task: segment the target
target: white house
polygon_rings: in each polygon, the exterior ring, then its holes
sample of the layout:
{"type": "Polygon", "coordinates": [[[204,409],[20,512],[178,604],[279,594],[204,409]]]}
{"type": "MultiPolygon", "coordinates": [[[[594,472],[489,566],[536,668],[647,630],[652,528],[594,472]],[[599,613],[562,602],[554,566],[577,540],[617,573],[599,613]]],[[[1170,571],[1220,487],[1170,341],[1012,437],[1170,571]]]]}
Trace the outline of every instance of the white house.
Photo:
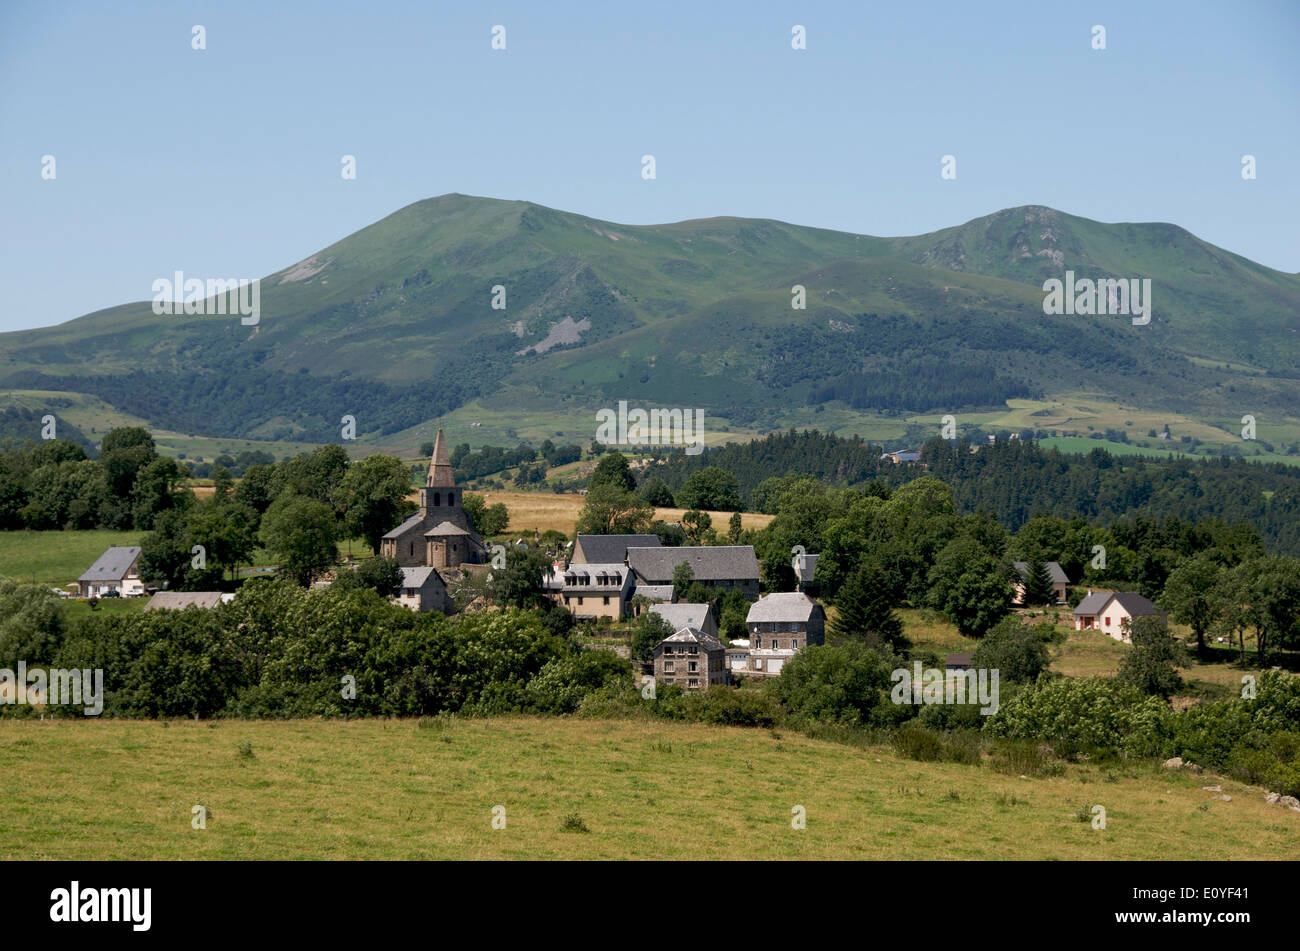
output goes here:
{"type": "Polygon", "coordinates": [[[1166,615],[1150,600],[1135,592],[1090,592],[1074,610],[1076,630],[1099,630],[1118,640],[1131,643],[1129,627],[1132,618],[1140,616],[1157,616],[1163,619],[1166,615]]]}
{"type": "Polygon", "coordinates": [[[146,591],[139,575],[137,562],[142,549],[138,546],[112,546],[78,579],[80,597],[102,597],[112,591],[126,597],[143,595],[146,591]]]}

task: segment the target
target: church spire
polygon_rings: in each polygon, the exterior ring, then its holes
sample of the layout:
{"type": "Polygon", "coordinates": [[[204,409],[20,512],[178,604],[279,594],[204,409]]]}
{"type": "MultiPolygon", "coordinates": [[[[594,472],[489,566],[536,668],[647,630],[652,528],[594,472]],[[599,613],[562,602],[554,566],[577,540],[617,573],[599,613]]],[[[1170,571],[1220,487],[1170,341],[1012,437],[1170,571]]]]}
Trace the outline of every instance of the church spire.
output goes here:
{"type": "Polygon", "coordinates": [[[439,428],[437,434],[426,480],[426,487],[453,488],[455,484],[445,442],[443,430],[439,428]]]}

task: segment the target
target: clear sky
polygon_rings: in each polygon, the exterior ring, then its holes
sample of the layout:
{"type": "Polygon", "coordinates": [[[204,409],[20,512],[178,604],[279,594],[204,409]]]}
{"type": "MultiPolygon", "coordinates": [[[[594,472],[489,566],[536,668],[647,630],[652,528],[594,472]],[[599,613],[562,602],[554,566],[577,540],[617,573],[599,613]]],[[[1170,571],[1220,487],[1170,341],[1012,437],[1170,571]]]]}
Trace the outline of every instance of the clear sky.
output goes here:
{"type": "Polygon", "coordinates": [[[1290,273],[1300,265],[1300,1],[1154,2],[847,2],[461,3],[56,3],[3,0],[0,9],[0,331],[47,325],[127,301],[150,299],[153,280],[179,269],[200,277],[259,277],[281,269],[415,200],[450,192],[532,201],[622,223],[644,224],[720,215],[763,217],[875,235],[916,234],[960,223],[1002,208],[1033,203],[1104,221],[1170,221],[1220,246],[1290,273]],[[641,179],[642,155],[655,155],[657,179],[641,179]],[[356,155],[356,180],[339,175],[344,154],[356,155]],[[1257,180],[1240,176],[1244,154],[1256,156],[1257,180]],[[206,50],[190,48],[195,23],[206,27],[206,50]],[[955,155],[957,179],[941,179],[940,161],[955,155]],[[790,48],[795,24],[806,27],[806,50],[790,48]],[[505,26],[506,50],[491,49],[492,27],[505,26]],[[1092,26],[1106,28],[1106,50],[1092,49],[1092,26]],[[55,156],[55,179],[40,176],[44,155],[55,156]]]}

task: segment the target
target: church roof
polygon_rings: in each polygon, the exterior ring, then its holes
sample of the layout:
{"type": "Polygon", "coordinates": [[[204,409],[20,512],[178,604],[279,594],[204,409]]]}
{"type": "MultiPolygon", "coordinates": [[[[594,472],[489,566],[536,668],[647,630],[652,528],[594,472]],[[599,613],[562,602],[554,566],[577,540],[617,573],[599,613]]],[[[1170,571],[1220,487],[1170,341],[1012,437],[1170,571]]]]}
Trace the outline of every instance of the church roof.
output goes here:
{"type": "Polygon", "coordinates": [[[430,530],[424,533],[426,537],[431,536],[447,536],[456,535],[473,536],[475,533],[456,525],[449,521],[442,521],[430,530]]]}
{"type": "Polygon", "coordinates": [[[426,481],[427,487],[454,488],[455,484],[443,431],[440,427],[437,434],[426,481]]]}
{"type": "Polygon", "coordinates": [[[418,513],[410,516],[398,526],[384,535],[383,538],[388,539],[393,539],[400,538],[408,532],[422,523],[424,520],[418,513]]]}

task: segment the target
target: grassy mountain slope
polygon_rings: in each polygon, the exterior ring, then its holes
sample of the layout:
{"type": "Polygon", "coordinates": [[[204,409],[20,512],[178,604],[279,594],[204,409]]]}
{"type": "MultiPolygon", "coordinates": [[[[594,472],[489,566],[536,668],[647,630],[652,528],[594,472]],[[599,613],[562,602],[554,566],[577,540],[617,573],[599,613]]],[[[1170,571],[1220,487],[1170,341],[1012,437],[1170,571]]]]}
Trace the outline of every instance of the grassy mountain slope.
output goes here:
{"type": "Polygon", "coordinates": [[[1300,417],[1300,278],[1261,267],[1166,224],[1108,225],[1034,206],[1008,210],[925,236],[880,239],[756,219],[718,218],[650,226],[618,225],[521,202],[448,195],[412,204],[262,281],[259,326],[220,316],[154,316],[147,301],[115,307],[51,328],[0,335],[0,384],[26,389],[85,392],[163,428],[225,436],[323,441],[336,438],[341,415],[356,415],[359,431],[373,439],[411,431],[475,401],[521,420],[543,413],[575,418],[622,399],[654,405],[698,406],[741,427],[768,429],[795,412],[835,405],[866,413],[955,412],[1076,390],[1207,420],[1254,414],[1300,417]],[[1043,316],[1041,282],[1070,268],[1080,277],[1152,277],[1154,321],[1135,328],[1126,317],[1043,316]],[[807,288],[806,309],[791,309],[791,287],[807,288]],[[495,285],[506,288],[506,309],[491,307],[495,285]]]}

